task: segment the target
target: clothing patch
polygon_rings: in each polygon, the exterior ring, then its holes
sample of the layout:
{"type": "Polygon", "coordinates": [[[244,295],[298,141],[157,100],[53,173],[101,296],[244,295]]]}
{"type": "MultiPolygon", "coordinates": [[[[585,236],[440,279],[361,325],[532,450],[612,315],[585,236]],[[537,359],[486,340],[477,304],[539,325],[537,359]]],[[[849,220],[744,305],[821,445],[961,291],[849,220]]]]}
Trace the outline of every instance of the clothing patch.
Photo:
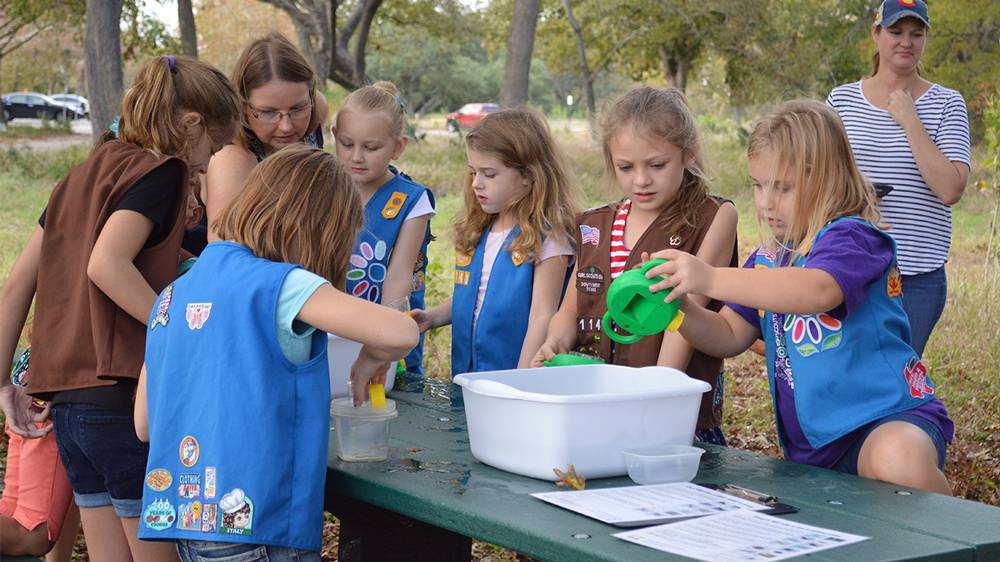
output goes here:
{"type": "Polygon", "coordinates": [[[581,224],[580,226],[581,236],[581,244],[584,245],[590,244],[594,246],[598,246],[600,242],[600,232],[599,228],[581,224]]]}
{"type": "Polygon", "coordinates": [[[179,505],[178,512],[177,528],[183,530],[200,531],[202,524],[202,505],[198,500],[193,502],[185,503],[179,505]]]}
{"type": "Polygon", "coordinates": [[[216,467],[205,467],[205,484],[204,497],[207,499],[215,498],[216,494],[216,467]]]}
{"type": "Polygon", "coordinates": [[[893,267],[888,277],[887,284],[887,295],[892,298],[901,296],[903,291],[901,274],[898,267],[893,267]]]}
{"type": "Polygon", "coordinates": [[[675,234],[669,238],[668,242],[671,247],[677,247],[681,245],[683,241],[679,234],[675,234]]]}
{"type": "Polygon", "coordinates": [[[162,296],[157,306],[156,314],[151,323],[151,329],[155,329],[159,325],[165,327],[169,320],[168,310],[172,299],[173,284],[169,284],[164,291],[162,296]]]}
{"type": "Polygon", "coordinates": [[[253,503],[241,488],[235,488],[222,497],[219,503],[219,507],[222,511],[222,521],[220,527],[220,532],[228,534],[252,535],[253,503]]]}
{"type": "Polygon", "coordinates": [[[519,267],[524,261],[525,257],[522,253],[518,251],[514,251],[512,254],[512,261],[515,266],[519,267]]]}
{"type": "Polygon", "coordinates": [[[194,466],[198,460],[200,451],[198,441],[192,436],[188,435],[183,438],[180,444],[179,449],[180,461],[184,466],[189,468],[194,466]]]}
{"type": "Polygon", "coordinates": [[[907,363],[904,369],[904,377],[910,389],[910,397],[922,399],[927,395],[933,395],[935,391],[929,384],[929,381],[927,376],[928,372],[924,364],[915,355],[907,363]]]}
{"type": "Polygon", "coordinates": [[[464,286],[469,284],[471,272],[464,270],[455,270],[454,275],[454,284],[464,286]]]}
{"type": "Polygon", "coordinates": [[[472,256],[469,254],[460,253],[456,253],[456,267],[466,267],[470,265],[472,261],[472,256]]]}
{"type": "Polygon", "coordinates": [[[201,490],[201,475],[196,473],[184,473],[178,475],[178,494],[180,498],[190,499],[194,499],[200,496],[201,490]]]}
{"type": "Polygon", "coordinates": [[[386,266],[382,262],[386,257],[388,250],[386,243],[382,240],[377,240],[374,246],[366,242],[362,242],[357,249],[359,253],[351,255],[349,261],[351,269],[347,272],[347,280],[357,282],[352,291],[354,296],[365,299],[371,302],[378,302],[380,295],[380,286],[387,274],[386,266]]]}
{"type": "Polygon", "coordinates": [[[202,515],[201,532],[216,532],[218,527],[218,505],[213,503],[205,503],[202,508],[202,515]]]}
{"type": "Polygon", "coordinates": [[[394,219],[399,213],[408,196],[404,193],[400,192],[393,192],[393,193],[389,200],[383,208],[381,212],[382,216],[387,219],[394,219]]]}
{"type": "Polygon", "coordinates": [[[186,309],[186,318],[189,329],[194,330],[201,329],[209,318],[212,307],[212,303],[188,303],[186,309]]]}
{"type": "Polygon", "coordinates": [[[174,507],[166,498],[161,498],[151,502],[143,514],[143,518],[145,526],[156,531],[161,531],[171,527],[173,525],[176,515],[174,507]]]}
{"type": "Polygon", "coordinates": [[[786,315],[784,323],[784,332],[791,332],[791,339],[797,350],[804,358],[819,352],[838,347],[842,341],[843,335],[840,331],[843,324],[835,318],[824,313],[804,316],[796,315],[786,315]],[[828,335],[824,335],[825,330],[834,332],[828,335]],[[810,341],[803,343],[807,337],[810,341]]]}
{"type": "Polygon", "coordinates": [[[577,272],[577,289],[585,293],[592,295],[598,294],[604,291],[605,285],[605,276],[603,272],[595,266],[591,265],[585,269],[577,272]]]}
{"type": "Polygon", "coordinates": [[[172,483],[172,476],[170,472],[164,469],[155,469],[147,473],[145,480],[146,485],[151,489],[158,492],[164,491],[170,487],[172,483]]]}

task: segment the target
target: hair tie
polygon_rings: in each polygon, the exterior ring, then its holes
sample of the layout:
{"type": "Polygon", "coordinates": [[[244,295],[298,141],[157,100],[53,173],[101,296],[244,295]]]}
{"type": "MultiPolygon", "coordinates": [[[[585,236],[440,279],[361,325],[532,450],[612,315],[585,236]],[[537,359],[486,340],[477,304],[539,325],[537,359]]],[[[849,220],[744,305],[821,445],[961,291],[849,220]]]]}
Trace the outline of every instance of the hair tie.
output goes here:
{"type": "Polygon", "coordinates": [[[401,112],[405,113],[406,111],[406,105],[402,97],[396,94],[395,98],[400,108],[401,112]]]}
{"type": "Polygon", "coordinates": [[[166,60],[167,58],[168,66],[170,71],[173,72],[175,71],[175,62],[176,64],[175,58],[171,55],[165,55],[166,60]]]}

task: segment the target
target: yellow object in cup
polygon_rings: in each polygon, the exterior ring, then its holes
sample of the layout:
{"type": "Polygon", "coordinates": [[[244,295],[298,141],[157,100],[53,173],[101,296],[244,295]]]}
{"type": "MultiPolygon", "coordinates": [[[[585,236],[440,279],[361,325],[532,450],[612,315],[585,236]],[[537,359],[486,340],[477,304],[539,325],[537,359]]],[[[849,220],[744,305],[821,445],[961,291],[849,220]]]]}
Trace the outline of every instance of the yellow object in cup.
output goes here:
{"type": "Polygon", "coordinates": [[[370,401],[372,408],[376,408],[378,409],[386,407],[386,398],[383,384],[373,383],[369,383],[369,389],[370,401]]]}

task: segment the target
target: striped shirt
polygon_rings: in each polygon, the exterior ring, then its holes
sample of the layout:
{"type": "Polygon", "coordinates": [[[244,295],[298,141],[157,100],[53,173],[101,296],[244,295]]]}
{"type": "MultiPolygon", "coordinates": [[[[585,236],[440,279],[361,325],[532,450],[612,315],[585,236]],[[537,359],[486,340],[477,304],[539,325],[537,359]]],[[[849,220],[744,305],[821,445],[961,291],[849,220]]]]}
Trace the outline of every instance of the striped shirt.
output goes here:
{"type": "Polygon", "coordinates": [[[610,242],[610,274],[612,279],[615,279],[623,273],[631,250],[625,246],[624,239],[624,230],[630,210],[631,204],[630,200],[626,199],[622,204],[616,215],[615,219],[612,226],[610,242]]]}
{"type": "MultiPolygon", "coordinates": [[[[946,262],[951,243],[952,219],[951,208],[940,200],[926,184],[918,168],[904,131],[887,110],[875,107],[865,98],[859,81],[834,88],[827,99],[827,104],[837,111],[846,129],[858,167],[869,182],[890,184],[895,189],[880,202],[882,220],[891,226],[889,232],[897,242],[898,262],[902,275],[914,275],[938,269],[946,262]]],[[[959,92],[934,84],[914,102],[918,116],[930,138],[949,160],[970,164],[970,138],[967,111],[964,99],[959,92]]]]}

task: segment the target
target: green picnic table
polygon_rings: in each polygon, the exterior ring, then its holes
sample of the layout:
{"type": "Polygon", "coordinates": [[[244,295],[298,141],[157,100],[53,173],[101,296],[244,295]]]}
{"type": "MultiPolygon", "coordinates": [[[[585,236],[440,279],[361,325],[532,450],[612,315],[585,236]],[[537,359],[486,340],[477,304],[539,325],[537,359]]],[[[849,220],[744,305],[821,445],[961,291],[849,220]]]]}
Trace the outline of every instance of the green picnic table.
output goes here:
{"type": "MultiPolygon", "coordinates": [[[[470,560],[470,536],[541,560],[604,561],[690,560],[613,538],[620,529],[540,501],[528,494],[558,490],[554,484],[498,470],[475,460],[470,451],[460,387],[431,380],[423,393],[393,392],[400,417],[392,423],[389,460],[381,462],[353,463],[340,461],[331,442],[325,502],[327,510],[341,519],[340,556],[341,562],[408,560],[470,560]]],[[[799,507],[799,513],[780,516],[798,522],[872,538],[856,544],[815,553],[808,558],[823,561],[1000,561],[1000,509],[983,504],[909,489],[733,449],[707,445],[695,482],[736,485],[776,496],[782,502],[799,507]]],[[[626,477],[587,481],[587,489],[633,485],[626,477]]]]}

